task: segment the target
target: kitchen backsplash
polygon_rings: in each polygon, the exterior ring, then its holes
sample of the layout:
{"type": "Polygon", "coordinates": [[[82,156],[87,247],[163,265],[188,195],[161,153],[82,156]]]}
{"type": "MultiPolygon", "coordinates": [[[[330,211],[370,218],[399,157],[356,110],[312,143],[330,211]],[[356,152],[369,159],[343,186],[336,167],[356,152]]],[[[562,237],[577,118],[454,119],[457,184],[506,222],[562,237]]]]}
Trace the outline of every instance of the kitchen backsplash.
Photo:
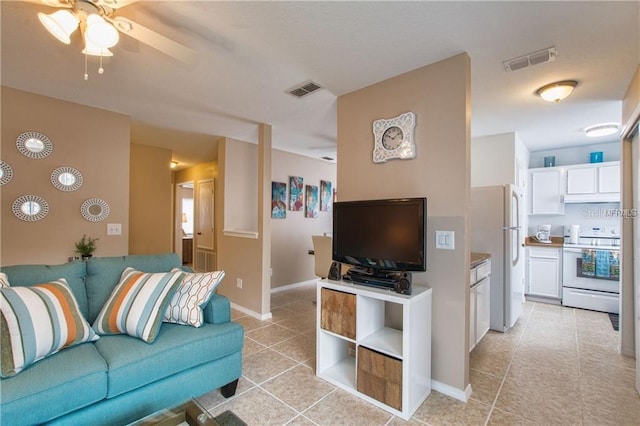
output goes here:
{"type": "Polygon", "coordinates": [[[620,207],[620,203],[593,203],[589,204],[565,204],[565,215],[534,215],[528,216],[528,235],[535,235],[538,225],[545,224],[551,224],[551,236],[562,236],[568,234],[568,229],[570,225],[580,225],[583,230],[595,226],[620,226],[621,219],[618,216],[620,207]]]}

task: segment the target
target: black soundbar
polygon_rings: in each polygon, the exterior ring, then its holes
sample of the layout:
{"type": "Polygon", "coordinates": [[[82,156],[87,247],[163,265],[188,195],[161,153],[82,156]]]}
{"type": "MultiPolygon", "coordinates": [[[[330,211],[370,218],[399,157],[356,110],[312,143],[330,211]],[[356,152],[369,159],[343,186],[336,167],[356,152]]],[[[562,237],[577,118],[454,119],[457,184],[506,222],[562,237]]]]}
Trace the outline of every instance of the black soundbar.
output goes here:
{"type": "Polygon", "coordinates": [[[376,277],[357,273],[348,273],[343,276],[343,280],[365,285],[377,287],[381,287],[393,290],[395,290],[397,280],[396,279],[376,277]]]}
{"type": "Polygon", "coordinates": [[[389,289],[401,294],[410,295],[412,294],[411,282],[412,280],[411,273],[407,272],[396,272],[382,271],[376,272],[354,268],[351,268],[342,278],[343,280],[359,284],[375,287],[389,289]]]}

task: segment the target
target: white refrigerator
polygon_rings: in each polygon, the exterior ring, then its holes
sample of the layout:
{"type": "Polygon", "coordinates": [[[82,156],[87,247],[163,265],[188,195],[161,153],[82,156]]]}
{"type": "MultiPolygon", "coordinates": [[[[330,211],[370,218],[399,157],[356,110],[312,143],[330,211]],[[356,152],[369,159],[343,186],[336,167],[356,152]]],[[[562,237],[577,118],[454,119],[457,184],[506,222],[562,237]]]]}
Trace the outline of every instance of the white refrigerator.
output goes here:
{"type": "Polygon", "coordinates": [[[522,189],[513,185],[501,185],[497,186],[475,187],[471,189],[471,251],[491,254],[490,301],[491,308],[490,329],[504,332],[515,325],[523,310],[525,284],[523,218],[522,189]]]}

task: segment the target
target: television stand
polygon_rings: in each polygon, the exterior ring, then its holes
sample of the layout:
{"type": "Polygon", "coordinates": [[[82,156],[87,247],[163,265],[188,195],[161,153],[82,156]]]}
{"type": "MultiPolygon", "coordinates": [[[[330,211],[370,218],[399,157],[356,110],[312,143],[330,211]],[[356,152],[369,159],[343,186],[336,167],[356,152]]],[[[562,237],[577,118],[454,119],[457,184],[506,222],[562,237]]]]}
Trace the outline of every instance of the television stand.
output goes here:
{"type": "Polygon", "coordinates": [[[316,349],[316,372],[317,376],[364,400],[405,420],[409,420],[431,392],[431,327],[432,289],[416,284],[413,295],[407,296],[342,281],[320,280],[317,286],[316,349]]]}
{"type": "Polygon", "coordinates": [[[357,268],[353,267],[343,276],[343,280],[348,282],[393,290],[399,293],[407,294],[411,294],[411,274],[407,272],[393,271],[378,271],[370,269],[357,268]]]}

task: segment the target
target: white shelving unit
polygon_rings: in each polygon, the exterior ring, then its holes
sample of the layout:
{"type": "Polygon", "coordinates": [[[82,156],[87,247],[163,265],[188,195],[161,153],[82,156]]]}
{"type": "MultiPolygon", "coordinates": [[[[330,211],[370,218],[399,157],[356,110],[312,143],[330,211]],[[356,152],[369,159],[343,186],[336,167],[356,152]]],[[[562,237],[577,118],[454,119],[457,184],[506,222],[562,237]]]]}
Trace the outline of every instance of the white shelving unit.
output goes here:
{"type": "Polygon", "coordinates": [[[402,295],[389,290],[338,281],[320,280],[318,284],[317,337],[317,375],[331,383],[408,421],[431,391],[431,314],[432,292],[429,287],[413,286],[411,295],[402,295]],[[345,336],[350,332],[337,329],[355,320],[355,338],[345,336]],[[341,297],[352,302],[355,297],[355,304],[341,303],[341,297]],[[346,306],[353,307],[354,312],[348,312],[346,306]]]}

